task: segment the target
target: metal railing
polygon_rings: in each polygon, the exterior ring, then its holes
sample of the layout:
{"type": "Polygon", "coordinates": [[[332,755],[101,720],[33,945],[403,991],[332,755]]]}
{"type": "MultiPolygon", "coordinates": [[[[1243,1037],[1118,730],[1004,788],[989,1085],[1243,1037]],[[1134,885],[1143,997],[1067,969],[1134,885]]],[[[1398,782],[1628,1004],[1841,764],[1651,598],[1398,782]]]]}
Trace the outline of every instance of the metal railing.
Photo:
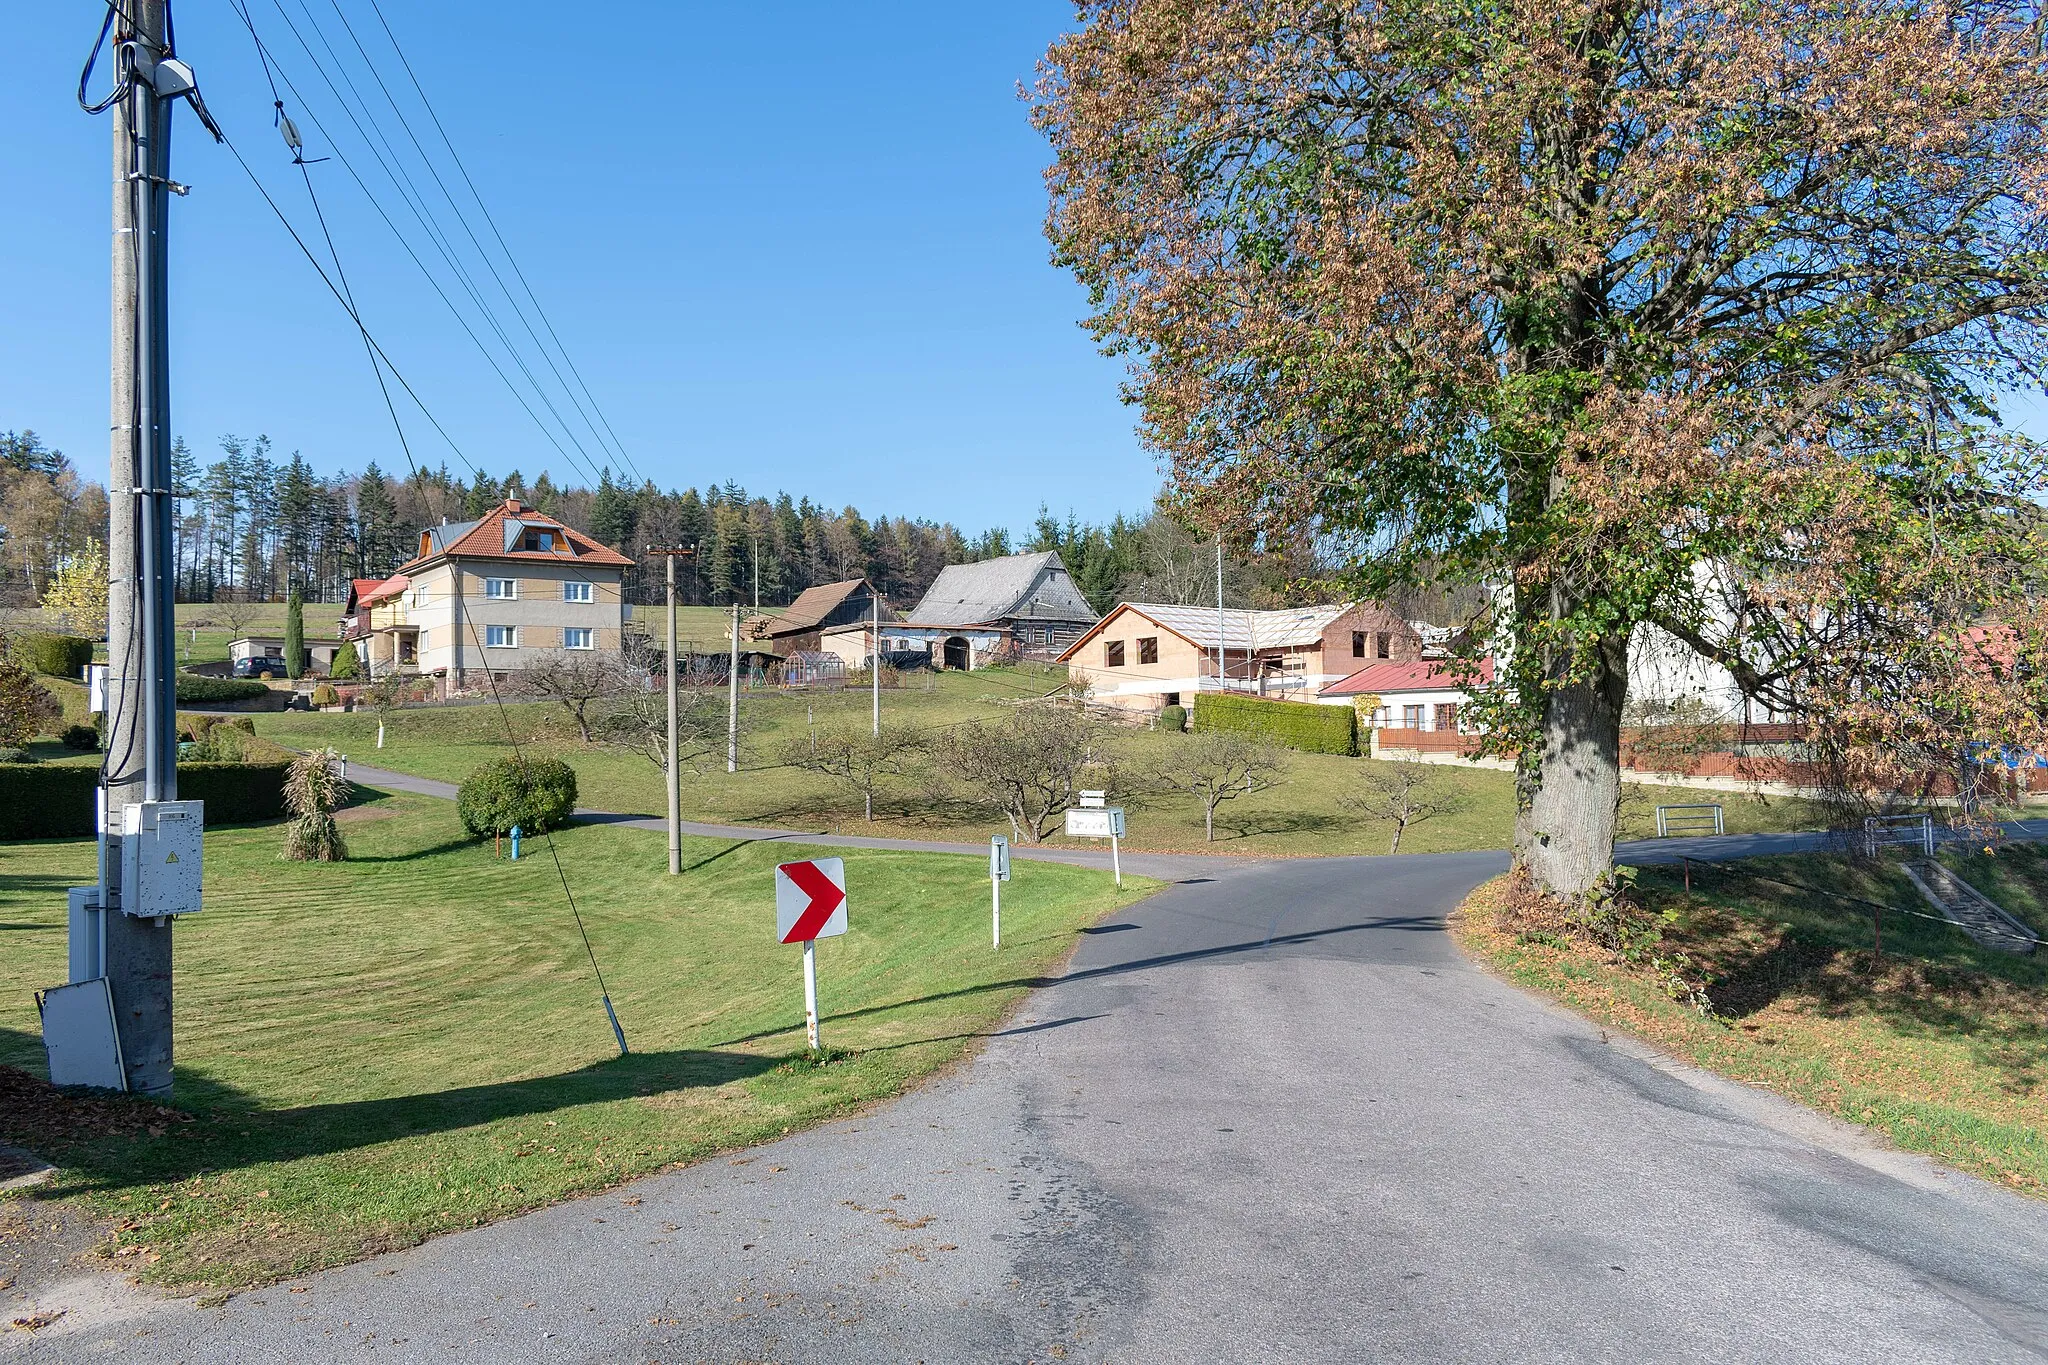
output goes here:
{"type": "Polygon", "coordinates": [[[1866,857],[1876,858],[1880,847],[1896,845],[1918,845],[1924,856],[1931,858],[1936,850],[1933,817],[1926,815],[1867,816],[1864,823],[1864,840],[1866,857]]]}
{"type": "Polygon", "coordinates": [[[1657,834],[1659,838],[1701,835],[1720,835],[1725,833],[1723,805],[1716,803],[1661,805],[1655,808],[1657,834]]]}

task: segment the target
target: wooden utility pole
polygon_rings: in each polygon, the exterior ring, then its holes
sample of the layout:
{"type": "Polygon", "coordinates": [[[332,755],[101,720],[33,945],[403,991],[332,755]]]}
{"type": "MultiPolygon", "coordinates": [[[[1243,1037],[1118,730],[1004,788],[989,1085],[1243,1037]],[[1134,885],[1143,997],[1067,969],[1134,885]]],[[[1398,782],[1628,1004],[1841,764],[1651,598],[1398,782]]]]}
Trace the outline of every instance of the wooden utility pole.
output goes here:
{"type": "Polygon", "coordinates": [[[678,620],[675,590],[675,562],[677,558],[694,556],[694,548],[648,548],[645,553],[665,558],[667,675],[666,679],[667,707],[666,760],[668,870],[670,875],[681,875],[680,784],[678,761],[678,620]]]}
{"type": "Polygon", "coordinates": [[[172,1088],[172,918],[143,918],[121,913],[121,827],[126,806],[176,798],[175,685],[169,652],[172,614],[166,561],[171,537],[166,284],[170,101],[158,93],[153,76],[164,51],[166,0],[133,0],[115,29],[114,63],[130,90],[113,108],[111,431],[109,490],[109,661],[98,926],[99,968],[108,981],[128,1086],[135,1093],[163,1094],[172,1088]]]}
{"type": "Polygon", "coordinates": [[[738,753],[737,730],[739,686],[739,649],[740,605],[737,600],[732,604],[731,648],[729,670],[729,701],[727,771],[736,774],[738,753]]]}

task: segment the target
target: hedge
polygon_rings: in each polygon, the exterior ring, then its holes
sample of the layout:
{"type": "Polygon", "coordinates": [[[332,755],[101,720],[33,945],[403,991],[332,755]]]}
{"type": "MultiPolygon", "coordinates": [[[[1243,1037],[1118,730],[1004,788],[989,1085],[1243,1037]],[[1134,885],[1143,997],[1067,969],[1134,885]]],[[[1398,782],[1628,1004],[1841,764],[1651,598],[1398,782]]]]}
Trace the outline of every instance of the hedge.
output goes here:
{"type": "MultiPolygon", "coordinates": [[[[32,764],[0,764],[0,840],[92,837],[95,833],[97,767],[84,765],[32,764]]],[[[290,762],[268,761],[256,763],[185,763],[178,766],[179,799],[204,800],[208,826],[258,822],[283,816],[283,789],[290,762]]]]}
{"type": "Polygon", "coordinates": [[[93,642],[83,637],[57,633],[26,631],[15,633],[10,642],[20,661],[39,674],[76,680],[82,680],[86,665],[90,663],[93,652],[93,642]]]}
{"type": "Polygon", "coordinates": [[[1195,697],[1194,724],[1197,730],[1236,731],[1255,735],[1299,751],[1355,756],[1359,753],[1357,717],[1353,708],[1266,699],[1242,695],[1201,693],[1195,697]]]}
{"type": "Polygon", "coordinates": [[[210,677],[203,675],[181,672],[176,675],[176,700],[180,703],[223,703],[249,700],[265,695],[270,689],[260,681],[210,677]]]}
{"type": "Polygon", "coordinates": [[[458,814],[468,832],[478,837],[506,835],[515,825],[528,835],[539,834],[563,824],[572,813],[578,792],[575,771],[558,759],[546,758],[524,762],[512,757],[483,764],[468,775],[458,788],[458,814]]]}

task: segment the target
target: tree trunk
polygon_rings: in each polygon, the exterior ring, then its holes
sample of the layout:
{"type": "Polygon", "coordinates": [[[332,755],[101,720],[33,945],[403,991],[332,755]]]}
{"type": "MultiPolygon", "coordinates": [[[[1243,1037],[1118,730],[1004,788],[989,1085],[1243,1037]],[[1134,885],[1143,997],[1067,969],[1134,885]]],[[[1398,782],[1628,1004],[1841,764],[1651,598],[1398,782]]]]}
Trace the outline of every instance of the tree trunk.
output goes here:
{"type": "Polygon", "coordinates": [[[1592,677],[1556,688],[1545,698],[1538,783],[1528,806],[1526,824],[1518,819],[1517,859],[1550,894],[1573,900],[1583,899],[1600,885],[1611,870],[1620,795],[1620,730],[1627,683],[1627,635],[1601,640],[1592,677]]]}
{"type": "Polygon", "coordinates": [[[1214,841],[1213,821],[1215,806],[1212,802],[1205,805],[1205,840],[1210,842],[1214,841]]]}
{"type": "Polygon", "coordinates": [[[873,822],[872,801],[872,790],[863,791],[864,801],[864,813],[865,819],[869,822],[873,822]]]}

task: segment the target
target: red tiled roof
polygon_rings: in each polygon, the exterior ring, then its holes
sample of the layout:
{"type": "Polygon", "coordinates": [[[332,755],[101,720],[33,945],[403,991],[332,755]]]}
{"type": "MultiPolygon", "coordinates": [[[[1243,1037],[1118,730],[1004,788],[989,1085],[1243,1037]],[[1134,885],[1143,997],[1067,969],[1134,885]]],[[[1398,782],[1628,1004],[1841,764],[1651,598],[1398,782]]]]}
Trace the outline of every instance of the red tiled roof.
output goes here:
{"type": "Polygon", "coordinates": [[[361,595],[358,600],[360,606],[367,606],[399,596],[410,586],[410,579],[406,574],[399,573],[374,585],[368,592],[361,595]]]}
{"type": "MultiPolygon", "coordinates": [[[[1449,661],[1431,660],[1400,662],[1390,660],[1377,662],[1320,690],[1323,696],[1341,696],[1451,690],[1465,686],[1449,661]]],[[[1480,661],[1476,671],[1476,681],[1482,685],[1491,683],[1493,675],[1493,661],[1488,658],[1480,661]]]]}
{"type": "MultiPolygon", "coordinates": [[[[524,506],[518,499],[508,499],[481,517],[453,542],[415,558],[408,566],[445,555],[511,561],[531,561],[629,567],[636,561],[553,519],[524,506]],[[506,521],[518,522],[525,527],[554,532],[557,548],[549,551],[506,548],[506,521]]],[[[423,544],[432,539],[423,535],[423,544]]]]}

